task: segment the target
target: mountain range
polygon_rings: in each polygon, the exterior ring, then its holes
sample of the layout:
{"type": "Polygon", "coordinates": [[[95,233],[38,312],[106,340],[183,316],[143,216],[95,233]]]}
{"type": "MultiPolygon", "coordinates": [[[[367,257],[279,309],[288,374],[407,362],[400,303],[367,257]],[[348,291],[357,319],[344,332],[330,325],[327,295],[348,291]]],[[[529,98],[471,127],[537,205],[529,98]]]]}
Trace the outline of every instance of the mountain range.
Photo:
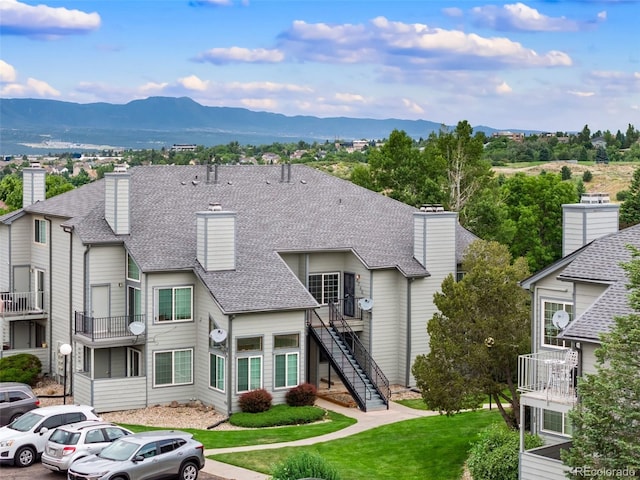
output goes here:
{"type": "MultiPolygon", "coordinates": [[[[268,144],[276,142],[323,141],[387,138],[394,129],[403,130],[413,138],[424,138],[441,128],[441,123],[423,120],[375,119],[339,117],[325,118],[310,116],[288,116],[239,108],[204,106],[187,97],[151,97],[124,104],[96,103],[84,104],[44,99],[0,99],[0,154],[15,153],[16,149],[28,154],[39,150],[56,151],[55,145],[63,144],[72,149],[78,145],[113,146],[120,148],[159,148],[176,144],[218,145],[236,141],[242,144],[268,144]]],[[[497,129],[483,126],[474,126],[474,130],[490,134],[497,129]]]]}

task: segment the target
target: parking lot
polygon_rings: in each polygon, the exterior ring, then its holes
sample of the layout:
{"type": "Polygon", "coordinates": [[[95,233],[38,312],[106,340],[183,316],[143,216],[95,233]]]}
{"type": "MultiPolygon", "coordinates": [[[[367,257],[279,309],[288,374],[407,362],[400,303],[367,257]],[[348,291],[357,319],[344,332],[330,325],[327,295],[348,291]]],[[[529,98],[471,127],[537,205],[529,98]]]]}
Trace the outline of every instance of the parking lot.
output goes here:
{"type": "MultiPolygon", "coordinates": [[[[20,468],[3,464],[0,467],[0,476],[4,480],[64,480],[67,476],[61,473],[53,472],[45,468],[39,463],[39,462],[27,468],[20,468]]],[[[199,480],[224,480],[223,478],[200,471],[198,477],[199,480]]]]}

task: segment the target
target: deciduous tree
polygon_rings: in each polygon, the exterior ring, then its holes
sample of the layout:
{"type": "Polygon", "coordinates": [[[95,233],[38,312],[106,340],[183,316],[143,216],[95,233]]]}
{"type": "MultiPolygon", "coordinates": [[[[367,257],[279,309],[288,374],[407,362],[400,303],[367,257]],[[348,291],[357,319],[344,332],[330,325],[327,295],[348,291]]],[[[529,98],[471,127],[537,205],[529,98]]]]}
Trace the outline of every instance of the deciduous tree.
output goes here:
{"type": "Polygon", "coordinates": [[[458,282],[451,275],[443,281],[441,293],[434,294],[434,302],[439,310],[430,320],[427,327],[430,337],[430,353],[417,357],[412,369],[426,405],[450,415],[466,408],[475,408],[484,396],[490,394],[508,426],[517,427],[519,423],[519,399],[516,380],[518,355],[529,351],[530,326],[529,295],[517,283],[529,275],[527,263],[522,257],[513,261],[507,247],[498,243],[478,240],[470,246],[463,260],[464,277],[458,282]]]}

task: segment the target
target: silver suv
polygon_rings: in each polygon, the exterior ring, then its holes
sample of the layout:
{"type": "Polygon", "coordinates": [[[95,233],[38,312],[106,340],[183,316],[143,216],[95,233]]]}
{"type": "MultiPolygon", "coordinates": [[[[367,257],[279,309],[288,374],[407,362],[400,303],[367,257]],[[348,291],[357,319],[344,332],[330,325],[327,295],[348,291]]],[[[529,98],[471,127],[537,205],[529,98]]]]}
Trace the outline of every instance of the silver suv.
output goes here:
{"type": "Polygon", "coordinates": [[[59,427],[53,432],[42,455],[41,460],[44,467],[54,471],[66,471],[73,462],[86,456],[99,453],[112,442],[122,437],[134,433],[129,430],[109,422],[91,421],[87,421],[59,427]]]}
{"type": "Polygon", "coordinates": [[[81,405],[59,405],[38,408],[25,413],[10,424],[0,428],[0,462],[10,462],[19,467],[27,467],[34,463],[41,454],[51,434],[59,426],[91,419],[100,420],[91,406],[81,405]]]}
{"type": "Polygon", "coordinates": [[[0,382],[0,426],[5,426],[26,412],[36,408],[40,405],[40,401],[34,393],[29,385],[23,383],[13,382],[0,382]]]}
{"type": "Polygon", "coordinates": [[[104,480],[120,478],[131,480],[155,480],[167,478],[177,478],[181,480],[196,480],[199,472],[205,465],[203,444],[193,439],[191,434],[186,432],[170,430],[159,430],[138,433],[118,439],[102,450],[99,454],[79,459],[71,465],[67,473],[67,480],[104,480]]]}

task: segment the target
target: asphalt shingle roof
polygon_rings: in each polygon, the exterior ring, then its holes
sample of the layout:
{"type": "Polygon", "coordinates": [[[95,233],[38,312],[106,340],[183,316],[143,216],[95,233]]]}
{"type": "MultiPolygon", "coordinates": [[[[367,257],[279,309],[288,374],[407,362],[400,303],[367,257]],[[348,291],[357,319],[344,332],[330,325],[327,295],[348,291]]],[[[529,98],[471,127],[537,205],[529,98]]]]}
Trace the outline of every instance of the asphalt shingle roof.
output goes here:
{"type": "Polygon", "coordinates": [[[627,275],[620,264],[631,261],[631,253],[627,247],[629,244],[640,248],[640,225],[637,225],[595,240],[581,250],[572,262],[564,269],[558,278],[573,281],[582,281],[608,283],[612,284],[606,290],[586,311],[567,327],[560,337],[589,341],[599,341],[601,333],[607,333],[614,323],[614,317],[627,315],[633,312],[628,303],[627,275]]]}
{"type": "MultiPolygon", "coordinates": [[[[413,258],[413,214],[417,209],[304,165],[291,165],[291,179],[283,182],[281,166],[218,166],[216,184],[212,171],[207,182],[206,166],[143,166],[130,169],[131,181],[130,191],[131,213],[129,235],[115,236],[104,218],[104,180],[98,181],[28,207],[29,212],[66,217],[85,244],[123,242],[143,272],[194,270],[208,287],[226,313],[264,310],[312,307],[318,305],[279,256],[278,252],[332,251],[353,251],[370,269],[397,268],[406,276],[428,276],[429,272],[413,258]],[[236,212],[236,270],[221,272],[205,272],[196,261],[196,212],[206,210],[211,202],[219,202],[225,211],[236,212]]],[[[458,225],[456,235],[458,262],[466,248],[477,237],[458,225]]]]}

